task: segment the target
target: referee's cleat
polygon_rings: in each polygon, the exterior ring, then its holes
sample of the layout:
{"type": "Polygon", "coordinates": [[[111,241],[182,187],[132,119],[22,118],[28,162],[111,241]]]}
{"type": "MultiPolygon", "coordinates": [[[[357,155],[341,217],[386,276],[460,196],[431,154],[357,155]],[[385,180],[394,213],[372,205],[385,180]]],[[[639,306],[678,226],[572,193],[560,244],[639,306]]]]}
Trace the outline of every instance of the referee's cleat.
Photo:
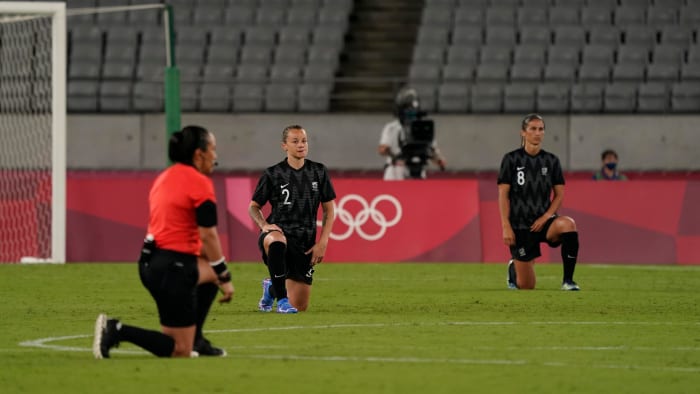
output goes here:
{"type": "Polygon", "coordinates": [[[118,329],[119,321],[115,319],[108,319],[105,314],[99,314],[95,323],[95,330],[93,344],[93,354],[96,359],[110,358],[109,353],[110,349],[119,345],[118,334],[118,329]]]}
{"type": "Polygon", "coordinates": [[[514,260],[510,259],[508,263],[507,270],[507,283],[508,289],[518,289],[517,285],[516,274],[514,263],[514,260]]]}
{"type": "Polygon", "coordinates": [[[270,288],[272,284],[271,279],[267,278],[262,281],[262,290],[263,288],[262,296],[259,302],[258,310],[264,312],[268,312],[272,311],[274,300],[270,293],[270,288]]]}
{"type": "Polygon", "coordinates": [[[573,281],[566,281],[562,283],[561,290],[568,291],[579,291],[580,289],[580,287],[573,281]]]}
{"type": "Polygon", "coordinates": [[[210,341],[202,337],[197,339],[194,344],[193,353],[196,353],[196,356],[205,356],[224,357],[228,354],[224,349],[218,348],[211,345],[210,341]]]}
{"type": "Polygon", "coordinates": [[[291,305],[288,300],[288,298],[284,298],[277,301],[277,313],[289,314],[293,314],[298,312],[296,308],[291,305]]]}

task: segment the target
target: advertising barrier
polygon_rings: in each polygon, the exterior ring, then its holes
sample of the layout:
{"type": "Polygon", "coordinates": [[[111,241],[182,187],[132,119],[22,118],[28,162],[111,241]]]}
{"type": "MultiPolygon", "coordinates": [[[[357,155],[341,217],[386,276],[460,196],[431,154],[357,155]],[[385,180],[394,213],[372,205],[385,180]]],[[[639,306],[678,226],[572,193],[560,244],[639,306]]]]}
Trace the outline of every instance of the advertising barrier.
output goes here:
{"type": "MultiPolygon", "coordinates": [[[[339,178],[334,180],[336,195],[336,220],[324,262],[506,262],[509,258],[507,246],[503,245],[495,179],[436,179],[393,182],[360,178],[339,178]]],[[[563,208],[560,213],[574,217],[580,233],[580,263],[675,264],[700,264],[700,257],[695,251],[700,242],[700,180],[638,180],[623,182],[597,182],[585,179],[573,179],[566,184],[563,208]]],[[[68,176],[67,249],[68,260],[74,262],[134,261],[145,233],[148,214],[148,191],[156,174],[152,172],[104,173],[74,173],[68,176]]],[[[261,261],[257,243],[258,230],[248,215],[247,209],[257,180],[255,176],[226,176],[217,174],[214,178],[219,210],[219,230],[227,258],[232,261],[261,261]]],[[[559,249],[550,249],[543,244],[541,262],[560,262],[559,249]]],[[[5,209],[30,209],[17,201],[0,204],[5,209]]]]}

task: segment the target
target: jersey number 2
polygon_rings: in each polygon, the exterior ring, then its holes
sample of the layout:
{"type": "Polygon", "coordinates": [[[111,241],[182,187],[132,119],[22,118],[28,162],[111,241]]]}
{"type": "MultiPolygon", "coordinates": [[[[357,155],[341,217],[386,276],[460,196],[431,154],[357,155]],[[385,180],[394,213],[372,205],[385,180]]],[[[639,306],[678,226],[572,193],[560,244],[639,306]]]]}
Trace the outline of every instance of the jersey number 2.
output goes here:
{"type": "Polygon", "coordinates": [[[284,189],[283,188],[282,193],[284,197],[283,205],[290,205],[293,203],[289,202],[290,192],[288,189],[284,189]]]}

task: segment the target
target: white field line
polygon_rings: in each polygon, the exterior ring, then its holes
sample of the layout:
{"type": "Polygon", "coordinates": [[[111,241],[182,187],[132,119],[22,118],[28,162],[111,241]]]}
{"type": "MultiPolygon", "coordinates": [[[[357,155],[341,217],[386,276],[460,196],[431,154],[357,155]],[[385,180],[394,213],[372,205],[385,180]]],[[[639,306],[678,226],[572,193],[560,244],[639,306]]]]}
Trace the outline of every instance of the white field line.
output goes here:
{"type": "MultiPolygon", "coordinates": [[[[535,363],[525,360],[476,359],[450,358],[394,357],[340,356],[309,356],[290,354],[279,355],[262,354],[240,355],[235,354],[230,357],[245,359],[263,359],[313,361],[384,363],[458,364],[477,365],[539,365],[553,367],[568,367],[574,365],[563,362],[553,362],[535,363]]],[[[374,328],[406,326],[450,326],[521,325],[576,325],[580,324],[591,325],[700,325],[700,322],[521,322],[495,321],[493,322],[448,322],[426,323],[394,323],[342,324],[251,328],[207,330],[207,333],[263,332],[276,331],[319,329],[374,328]]],[[[667,350],[693,352],[700,351],[698,347],[673,347],[669,348],[649,347],[601,346],[568,347],[554,346],[552,347],[477,347],[472,349],[563,351],[581,350],[590,351],[619,351],[623,350],[640,351],[652,351],[667,350]]],[[[64,346],[54,343],[62,341],[89,338],[93,335],[84,334],[66,336],[50,337],[20,342],[19,347],[71,352],[92,352],[91,347],[64,346]]],[[[686,367],[619,365],[611,364],[592,366],[599,369],[661,370],[666,371],[696,373],[700,372],[700,368],[686,367]]],[[[254,349],[261,350],[286,348],[283,346],[235,346],[230,349],[254,349]]],[[[113,349],[112,353],[127,354],[148,354],[143,350],[113,349]]],[[[16,351],[18,349],[0,349],[0,352],[16,351]]]]}

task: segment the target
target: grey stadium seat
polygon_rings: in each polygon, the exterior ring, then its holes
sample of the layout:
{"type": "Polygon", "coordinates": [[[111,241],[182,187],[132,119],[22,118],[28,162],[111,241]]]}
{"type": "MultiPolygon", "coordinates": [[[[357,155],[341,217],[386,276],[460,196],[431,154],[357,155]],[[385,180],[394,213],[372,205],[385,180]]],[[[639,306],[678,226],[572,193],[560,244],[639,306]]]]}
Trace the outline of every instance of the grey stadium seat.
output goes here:
{"type": "Polygon", "coordinates": [[[67,89],[67,109],[72,112],[95,112],[98,108],[98,83],[95,81],[69,81],[67,89]]]}
{"type": "Polygon", "coordinates": [[[582,82],[602,83],[606,83],[610,78],[610,69],[608,65],[599,63],[584,63],[579,67],[578,74],[578,80],[582,82]]]}
{"type": "Polygon", "coordinates": [[[618,6],[615,10],[614,14],[614,18],[616,26],[621,27],[626,27],[632,25],[646,25],[646,8],[644,7],[618,6]]]}
{"type": "Polygon", "coordinates": [[[270,81],[275,82],[292,83],[300,81],[301,77],[302,70],[302,66],[297,64],[285,63],[279,63],[272,66],[270,70],[270,81]]]}
{"type": "Polygon", "coordinates": [[[612,9],[605,7],[594,7],[590,6],[588,7],[583,7],[581,10],[581,24],[588,28],[596,28],[600,26],[609,26],[613,23],[612,13],[612,9]]]}
{"type": "Polygon", "coordinates": [[[600,44],[615,48],[620,44],[621,40],[621,34],[619,30],[616,26],[609,25],[605,26],[597,26],[589,31],[589,44],[600,44]]]}
{"type": "Polygon", "coordinates": [[[236,73],[235,80],[240,83],[247,83],[252,84],[265,82],[267,79],[268,68],[255,64],[240,64],[237,68],[236,73]]]}
{"type": "Polygon", "coordinates": [[[647,46],[641,45],[627,44],[619,47],[617,51],[617,63],[633,63],[645,65],[649,62],[649,51],[647,46]]]}
{"type": "Polygon", "coordinates": [[[536,102],[537,102],[537,111],[545,113],[564,113],[569,111],[570,107],[570,94],[569,85],[566,83],[545,83],[538,86],[536,102]]]}
{"type": "Polygon", "coordinates": [[[547,26],[521,26],[519,33],[519,39],[520,45],[536,44],[542,46],[542,45],[546,46],[551,44],[552,38],[552,34],[550,30],[547,26]]]}
{"type": "Polygon", "coordinates": [[[201,87],[199,98],[199,110],[203,112],[229,112],[231,107],[230,102],[231,96],[229,84],[213,83],[204,83],[201,87]]]}
{"type": "Polygon", "coordinates": [[[442,80],[445,82],[462,82],[460,83],[470,82],[474,80],[475,67],[473,65],[465,64],[447,64],[443,66],[442,73],[442,80]]]}
{"type": "Polygon", "coordinates": [[[542,77],[542,68],[539,64],[525,63],[514,63],[510,70],[510,77],[511,81],[516,82],[539,82],[542,77]]]}
{"type": "Polygon", "coordinates": [[[580,61],[579,59],[580,53],[578,48],[566,45],[552,45],[548,50],[548,63],[554,63],[569,64],[578,65],[580,61]]]}
{"type": "Polygon", "coordinates": [[[306,61],[306,51],[304,47],[291,45],[278,45],[275,50],[274,55],[274,63],[277,64],[283,63],[289,65],[303,65],[306,61]]]}
{"type": "Polygon", "coordinates": [[[576,76],[577,69],[577,65],[572,63],[558,63],[550,63],[545,66],[544,71],[543,80],[549,82],[555,81],[562,82],[571,82],[575,80],[576,76]]]}
{"type": "Polygon", "coordinates": [[[661,113],[666,112],[670,109],[669,90],[667,84],[650,82],[639,85],[638,90],[638,112],[656,112],[661,113]]]}
{"type": "Polygon", "coordinates": [[[477,66],[476,71],[476,80],[479,82],[496,82],[503,83],[508,80],[508,75],[509,67],[507,63],[482,63],[477,66]]]}
{"type": "Polygon", "coordinates": [[[574,25],[566,25],[562,26],[557,26],[554,31],[554,41],[555,45],[564,45],[569,46],[580,47],[584,44],[586,39],[586,35],[585,31],[582,26],[574,25]]]}
{"type": "Polygon", "coordinates": [[[487,26],[484,33],[484,41],[485,45],[511,46],[515,45],[517,36],[515,27],[511,26],[487,26]]]}
{"type": "Polygon", "coordinates": [[[647,66],[647,81],[664,81],[673,82],[679,79],[680,71],[680,66],[678,65],[667,63],[652,63],[647,66]]]}
{"type": "Polygon", "coordinates": [[[572,86],[571,91],[571,111],[577,113],[598,113],[602,111],[603,107],[603,86],[599,84],[577,84],[572,86]]]}
{"type": "Polygon", "coordinates": [[[536,91],[535,86],[527,84],[512,84],[505,86],[504,92],[504,111],[514,113],[530,113],[536,111],[536,91]]]}
{"type": "MultiPolygon", "coordinates": [[[[536,25],[547,25],[548,20],[547,9],[550,4],[539,4],[541,5],[524,5],[518,8],[516,12],[517,23],[521,28],[536,25]]],[[[545,3],[549,0],[543,0],[543,3],[545,3]]]]}
{"type": "Polygon", "coordinates": [[[236,84],[234,88],[233,97],[233,110],[236,112],[262,112],[264,105],[264,85],[260,84],[236,84]]]}
{"type": "Polygon", "coordinates": [[[454,13],[453,26],[464,25],[478,26],[484,24],[485,13],[483,8],[468,6],[470,7],[458,7],[454,13]]]}
{"type": "Polygon", "coordinates": [[[513,63],[516,64],[520,63],[523,64],[535,64],[542,65],[546,63],[546,50],[544,46],[534,44],[530,45],[526,44],[519,44],[515,49],[513,57],[513,63]]]}
{"type": "Polygon", "coordinates": [[[199,83],[181,81],[180,92],[180,100],[181,110],[184,112],[194,112],[198,110],[199,98],[199,83]]]}
{"type": "Polygon", "coordinates": [[[498,5],[496,6],[492,6],[486,9],[485,21],[487,26],[514,26],[516,21],[515,16],[515,7],[502,6],[498,5]]]}
{"type": "Polygon", "coordinates": [[[696,63],[684,63],[681,67],[680,75],[681,81],[691,81],[695,82],[700,81],[700,65],[696,63]]]}
{"type": "Polygon", "coordinates": [[[477,84],[472,86],[470,94],[471,111],[475,113],[493,113],[502,112],[503,108],[503,85],[488,83],[486,84],[477,84]]]}
{"type": "Polygon", "coordinates": [[[330,92],[333,87],[329,84],[304,84],[299,87],[298,98],[298,110],[302,112],[327,112],[330,107],[330,92]]]}
{"type": "Polygon", "coordinates": [[[279,84],[268,84],[265,89],[265,110],[269,112],[291,112],[296,110],[297,102],[297,85],[281,83],[279,84]]]}
{"type": "Polygon", "coordinates": [[[700,83],[689,83],[676,83],[672,85],[671,94],[671,108],[673,112],[697,112],[700,108],[700,83]]]}
{"type": "Polygon", "coordinates": [[[614,62],[615,48],[610,46],[599,44],[590,44],[583,47],[581,54],[582,63],[597,63],[606,65],[610,65],[614,62]]]}
{"type": "Polygon", "coordinates": [[[109,81],[105,81],[100,84],[99,102],[100,112],[128,112],[130,109],[131,87],[130,83],[109,81]]]}
{"type": "Polygon", "coordinates": [[[677,24],[679,20],[678,9],[674,7],[670,7],[669,5],[655,5],[647,8],[647,12],[646,17],[648,26],[649,25],[662,27],[663,26],[672,26],[677,24]]]}
{"type": "Polygon", "coordinates": [[[456,26],[452,32],[451,44],[479,46],[483,43],[483,32],[481,27],[475,26],[470,26],[460,25],[456,26]]]}
{"type": "MultiPolygon", "coordinates": [[[[451,45],[448,49],[447,54],[447,64],[453,64],[476,65],[478,61],[479,52],[477,48],[468,46],[451,45]]],[[[700,51],[698,51],[698,52],[700,56],[700,51]]]]}
{"type": "Polygon", "coordinates": [[[427,25],[425,26],[421,26],[419,31],[417,37],[416,41],[419,46],[437,46],[442,47],[446,45],[448,41],[449,35],[449,30],[447,26],[443,25],[437,26],[427,25]]]}
{"type": "Polygon", "coordinates": [[[136,82],[134,85],[132,99],[133,110],[137,112],[160,112],[164,110],[164,88],[162,82],[136,82]]]}
{"type": "Polygon", "coordinates": [[[615,81],[638,82],[644,81],[646,67],[644,63],[639,62],[637,63],[627,62],[625,63],[618,63],[613,66],[612,73],[612,81],[615,82],[615,81]]]}
{"type": "Polygon", "coordinates": [[[133,77],[134,71],[134,66],[132,62],[113,61],[115,62],[109,62],[104,64],[102,72],[102,77],[105,79],[115,79],[126,80],[130,81],[133,77]]]}
{"type": "Polygon", "coordinates": [[[608,84],[605,88],[604,99],[604,111],[608,113],[627,113],[634,112],[637,107],[637,85],[628,83],[614,83],[608,84]]]}
{"type": "Polygon", "coordinates": [[[445,113],[449,112],[456,113],[463,113],[467,111],[469,106],[469,89],[467,83],[458,83],[453,82],[449,83],[445,83],[439,86],[438,91],[438,111],[445,113]]]}
{"type": "Polygon", "coordinates": [[[414,48],[412,58],[413,63],[417,63],[436,64],[442,65],[444,62],[444,50],[441,46],[425,45],[416,45],[414,48]]]}
{"type": "Polygon", "coordinates": [[[438,81],[440,78],[441,65],[433,64],[412,64],[409,69],[409,80],[412,82],[427,82],[438,81]]]}
{"type": "Polygon", "coordinates": [[[580,24],[579,13],[578,7],[564,6],[554,6],[549,8],[549,26],[574,26],[580,24]]]}
{"type": "Polygon", "coordinates": [[[221,64],[211,63],[205,65],[203,69],[203,80],[206,82],[230,82],[234,79],[235,66],[232,64],[221,64]]]}

